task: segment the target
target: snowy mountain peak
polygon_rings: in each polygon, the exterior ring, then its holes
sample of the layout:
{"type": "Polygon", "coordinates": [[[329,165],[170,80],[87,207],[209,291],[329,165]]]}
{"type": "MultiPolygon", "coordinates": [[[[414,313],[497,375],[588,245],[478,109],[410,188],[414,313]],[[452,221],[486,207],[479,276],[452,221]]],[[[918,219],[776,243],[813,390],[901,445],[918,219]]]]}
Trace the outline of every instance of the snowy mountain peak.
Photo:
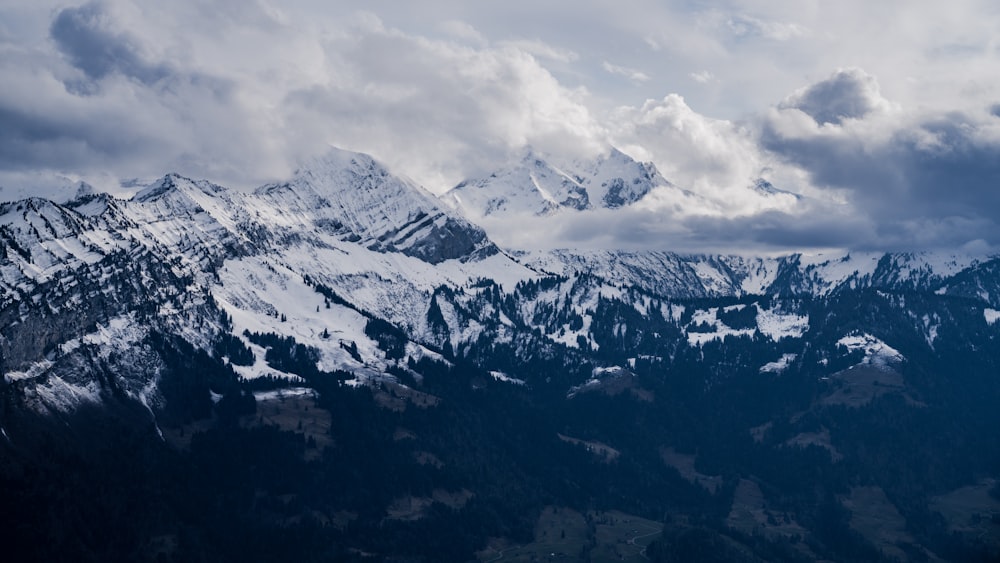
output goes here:
{"type": "Polygon", "coordinates": [[[353,242],[360,242],[373,249],[384,251],[397,251],[434,263],[452,259],[466,259],[474,255],[491,255],[497,251],[483,231],[443,206],[437,198],[410,180],[393,175],[385,166],[368,155],[332,148],[325,153],[309,161],[286,183],[263,186],[254,194],[274,208],[297,216],[353,242]]]}
{"type": "Polygon", "coordinates": [[[442,197],[447,204],[473,218],[492,216],[545,216],[565,210],[580,211],[597,208],[617,208],[633,204],[641,199],[658,185],[670,185],[651,163],[640,163],[613,147],[595,158],[560,164],[528,147],[514,164],[500,169],[485,177],[463,181],[442,197]]]}
{"type": "Polygon", "coordinates": [[[153,201],[162,197],[169,192],[177,188],[177,185],[175,180],[178,176],[172,173],[166,175],[135,194],[133,197],[133,201],[144,203],[149,201],[153,201]]]}
{"type": "Polygon", "coordinates": [[[333,186],[344,184],[343,179],[368,177],[383,178],[389,177],[390,173],[386,168],[368,154],[349,151],[334,147],[331,147],[323,153],[305,161],[302,166],[295,171],[294,179],[312,183],[316,185],[333,186]]]}
{"type": "Polygon", "coordinates": [[[612,146],[608,154],[600,157],[589,167],[590,175],[584,174],[584,185],[595,200],[601,202],[601,207],[614,208],[625,206],[637,202],[658,185],[673,185],[663,177],[652,163],[643,163],[635,160],[612,146]]]}
{"type": "Polygon", "coordinates": [[[563,208],[580,210],[590,208],[591,204],[587,193],[581,184],[582,178],[574,176],[549,163],[545,157],[527,148],[520,159],[513,165],[496,171],[484,178],[467,180],[459,184],[444,196],[445,203],[473,217],[493,215],[531,215],[542,216],[552,214],[563,208]]]}
{"type": "Polygon", "coordinates": [[[132,200],[141,203],[146,203],[160,200],[164,198],[186,197],[190,199],[200,193],[213,197],[228,192],[224,187],[203,180],[198,182],[176,173],[169,173],[135,194],[132,200]]]}
{"type": "Polygon", "coordinates": [[[750,187],[752,191],[757,193],[766,197],[775,196],[790,196],[797,200],[801,200],[802,196],[798,194],[777,188],[770,182],[762,178],[757,178],[752,183],[750,187]]]}

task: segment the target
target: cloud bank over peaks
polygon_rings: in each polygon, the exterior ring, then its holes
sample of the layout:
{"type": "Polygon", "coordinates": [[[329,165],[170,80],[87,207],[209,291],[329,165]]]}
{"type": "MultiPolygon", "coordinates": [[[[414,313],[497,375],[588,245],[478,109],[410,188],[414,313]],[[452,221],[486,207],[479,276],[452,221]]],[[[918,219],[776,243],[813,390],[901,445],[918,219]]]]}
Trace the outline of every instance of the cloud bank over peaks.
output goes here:
{"type": "Polygon", "coordinates": [[[325,8],[317,19],[311,6],[271,6],[267,1],[206,3],[181,0],[169,5],[110,0],[94,0],[77,6],[52,8],[50,19],[32,20],[41,39],[27,45],[22,39],[0,35],[0,72],[6,86],[0,93],[0,122],[6,132],[0,140],[0,199],[19,191],[26,179],[45,196],[58,183],[44,176],[135,177],[169,169],[245,189],[287,177],[298,162],[334,145],[377,155],[395,169],[438,192],[492,165],[528,144],[557,152],[585,155],[598,152],[604,132],[588,108],[586,87],[562,85],[544,65],[570,63],[576,54],[536,39],[491,40],[460,20],[441,25],[445,36],[420,35],[388,26],[376,14],[325,8]]]}
{"type": "Polygon", "coordinates": [[[640,160],[651,160],[667,179],[702,196],[717,207],[717,212],[723,214],[745,214],[758,210],[756,198],[745,190],[766,166],[766,160],[758,148],[752,129],[727,120],[712,119],[696,112],[678,94],[670,94],[660,100],[648,100],[640,107],[619,107],[610,116],[612,142],[640,160]]]}
{"type": "Polygon", "coordinates": [[[768,111],[741,123],[709,118],[695,111],[676,93],[641,105],[616,108],[608,122],[612,142],[639,160],[651,160],[674,187],[654,190],[636,204],[619,210],[596,210],[564,214],[533,227],[530,221],[517,224],[511,244],[643,247],[717,251],[846,248],[879,250],[1000,249],[1000,131],[1000,119],[994,105],[965,111],[907,108],[884,97],[877,79],[860,68],[848,68],[794,91],[768,111]]]}
{"type": "Polygon", "coordinates": [[[739,185],[714,189],[707,183],[698,191],[678,185],[661,175],[653,163],[644,164],[613,147],[608,147],[602,154],[588,161],[571,161],[529,150],[519,161],[479,178],[462,183],[443,197],[444,201],[483,226],[494,240],[503,246],[518,248],[655,249],[725,252],[756,250],[782,245],[771,223],[780,222],[777,217],[794,217],[808,210],[813,202],[793,193],[782,190],[759,178],[744,178],[739,185]],[[755,219],[763,214],[770,215],[767,230],[755,238],[755,219]]]}
{"type": "Polygon", "coordinates": [[[283,101],[288,126],[303,138],[346,146],[381,156],[396,169],[403,170],[430,189],[440,191],[473,173],[486,170],[528,144],[553,152],[587,154],[597,152],[602,131],[585,104],[586,90],[563,87],[529,50],[541,50],[538,44],[509,43],[476,47],[408,34],[385,26],[380,20],[370,15],[354,26],[324,40],[322,46],[327,70],[339,80],[292,90],[283,101]]]}

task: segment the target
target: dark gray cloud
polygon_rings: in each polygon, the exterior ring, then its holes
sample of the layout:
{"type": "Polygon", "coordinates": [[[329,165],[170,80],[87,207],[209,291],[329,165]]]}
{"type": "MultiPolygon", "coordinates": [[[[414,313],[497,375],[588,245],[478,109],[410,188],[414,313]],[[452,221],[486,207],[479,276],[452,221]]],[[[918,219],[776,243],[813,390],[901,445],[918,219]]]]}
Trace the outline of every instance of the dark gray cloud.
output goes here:
{"type": "MultiPolygon", "coordinates": [[[[665,247],[726,252],[726,247],[770,251],[791,248],[849,248],[861,250],[905,250],[977,248],[1000,248],[1000,120],[996,106],[977,111],[905,111],[882,97],[877,80],[860,69],[840,70],[827,79],[798,91],[760,119],[752,137],[753,148],[737,150],[720,140],[702,145],[721,147],[735,159],[742,153],[746,162],[771,162],[792,184],[777,183],[778,188],[804,189],[809,193],[793,207],[722,212],[661,209],[655,212],[630,211],[617,217],[596,217],[552,223],[562,239],[584,246],[607,246],[609,241],[638,249],[659,242],[665,247]],[[795,170],[802,185],[794,185],[795,170]]],[[[736,139],[736,129],[718,129],[719,139],[736,139]]],[[[675,114],[657,106],[655,114],[679,123],[675,114]]],[[[653,147],[657,144],[644,138],[644,146],[653,147]]],[[[645,123],[649,119],[631,119],[627,122],[645,123]]],[[[739,190],[731,191],[731,198],[739,198],[739,190]]]]}
{"type": "MultiPolygon", "coordinates": [[[[992,245],[1000,244],[1000,127],[993,115],[962,112],[942,112],[917,115],[901,113],[831,127],[813,128],[788,127],[796,118],[785,110],[772,115],[765,122],[761,132],[761,146],[784,161],[805,171],[813,185],[841,193],[855,215],[872,226],[870,238],[857,241],[853,245],[893,247],[958,246],[980,238],[992,245]]],[[[859,98],[847,88],[846,96],[851,100],[859,98]]]]}
{"type": "Polygon", "coordinates": [[[769,250],[793,248],[807,249],[840,248],[864,248],[872,236],[872,225],[864,218],[846,210],[826,207],[801,214],[794,214],[777,211],[768,211],[754,215],[730,218],[712,217],[693,217],[683,221],[700,245],[724,252],[726,246],[769,250]]]}
{"type": "Polygon", "coordinates": [[[907,193],[914,202],[906,206],[922,215],[945,215],[998,218],[997,212],[1000,208],[1000,138],[994,137],[975,117],[957,112],[939,116],[920,122],[911,130],[901,132],[889,140],[882,153],[875,155],[893,163],[903,191],[907,193]]]}
{"type": "Polygon", "coordinates": [[[5,133],[0,136],[0,169],[13,170],[29,170],[49,166],[54,162],[67,169],[77,168],[84,169],[99,164],[106,164],[110,155],[116,158],[134,157],[150,149],[157,141],[153,138],[144,138],[134,132],[115,127],[110,123],[102,123],[98,120],[68,118],[64,115],[40,115],[24,112],[22,108],[9,107],[0,99],[0,125],[5,133]]]}
{"type": "MultiPolygon", "coordinates": [[[[868,216],[856,213],[849,205],[817,205],[810,208],[789,212],[770,210],[750,215],[735,216],[675,214],[665,210],[626,208],[613,211],[590,211],[540,219],[525,218],[485,224],[487,229],[501,243],[516,247],[537,248],[561,247],[595,249],[619,248],[633,250],[653,248],[692,252],[728,253],[735,252],[772,252],[790,249],[829,249],[833,248],[872,249],[882,248],[875,222],[868,216]]],[[[911,247],[897,244],[891,248],[911,247]]],[[[959,244],[969,241],[966,237],[959,244]]]]}
{"type": "Polygon", "coordinates": [[[874,210],[887,217],[967,215],[994,215],[1000,203],[1000,140],[983,134],[982,125],[964,114],[948,114],[921,121],[893,133],[883,140],[872,140],[850,135],[817,135],[789,138],[773,128],[767,128],[762,138],[764,147],[808,171],[815,184],[848,190],[857,204],[874,210]]]}
{"type": "Polygon", "coordinates": [[[103,2],[91,2],[80,6],[63,9],[56,16],[50,28],[50,34],[59,49],[75,67],[81,70],[92,80],[98,80],[112,73],[119,73],[147,84],[152,84],[170,75],[171,71],[167,65],[148,62],[142,57],[142,46],[140,42],[115,26],[103,2]]]}
{"type": "Polygon", "coordinates": [[[875,79],[860,69],[841,69],[829,78],[814,84],[794,94],[784,101],[780,107],[799,109],[811,117],[819,124],[829,123],[839,125],[846,119],[860,119],[884,105],[885,101],[880,95],[878,85],[875,79]]]}
{"type": "Polygon", "coordinates": [[[170,170],[244,186],[259,185],[260,169],[273,161],[265,132],[259,129],[261,113],[249,113],[239,84],[222,72],[205,72],[175,55],[180,51],[176,44],[159,50],[150,29],[136,25],[136,18],[146,15],[120,2],[90,2],[81,6],[55,11],[38,29],[48,30],[48,42],[28,48],[10,44],[0,45],[0,73],[5,85],[0,91],[0,188],[0,199],[10,198],[12,194],[62,197],[51,190],[67,185],[67,178],[87,178],[104,189],[117,190],[117,177],[154,177],[170,170]]]}

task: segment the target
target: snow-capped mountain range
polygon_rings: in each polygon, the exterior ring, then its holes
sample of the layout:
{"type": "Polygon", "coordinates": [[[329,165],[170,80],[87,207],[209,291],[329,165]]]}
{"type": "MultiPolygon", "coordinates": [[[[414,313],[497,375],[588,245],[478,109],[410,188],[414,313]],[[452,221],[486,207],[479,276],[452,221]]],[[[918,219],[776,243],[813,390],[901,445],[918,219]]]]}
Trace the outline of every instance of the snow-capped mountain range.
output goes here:
{"type": "MultiPolygon", "coordinates": [[[[514,167],[460,185],[439,199],[365,155],[333,150],[298,170],[292,179],[246,193],[169,173],[127,200],[84,190],[67,203],[32,198],[0,205],[0,366],[5,384],[22,388],[27,402],[41,409],[65,408],[105,394],[109,381],[153,409],[162,402],[156,383],[166,368],[148,343],[152,333],[169,334],[215,356],[247,381],[263,376],[299,379],[266,360],[267,350],[247,334],[275,334],[316,351],[318,370],[351,372],[358,383],[382,380],[420,358],[471,358],[487,370],[505,373],[487,354],[509,354],[505,369],[522,357],[563,353],[569,358],[624,366],[640,356],[639,347],[664,352],[739,337],[799,341],[825,361],[848,352],[842,339],[875,331],[867,327],[832,329],[811,315],[809,299],[833,303],[843,292],[875,291],[969,300],[984,327],[994,327],[1000,305],[1000,261],[982,255],[847,253],[828,256],[755,257],[619,251],[523,251],[499,249],[470,218],[503,212],[545,214],[563,209],[612,208],[635,203],[656,188],[676,189],[650,165],[638,163],[617,151],[574,169],[557,168],[531,152],[514,167]],[[253,353],[254,361],[238,366],[212,349],[220,338],[236,338],[253,353]],[[370,327],[375,318],[390,324],[406,338],[403,352],[389,352],[370,327]],[[807,342],[813,334],[825,334],[825,345],[807,342]]],[[[913,311],[913,329],[930,347],[949,320],[937,304],[913,311]]],[[[784,352],[770,359],[768,373],[803,360],[805,352],[784,352]]],[[[906,308],[904,297],[882,297],[890,306],[906,308]]]]}
{"type": "MultiPolygon", "coordinates": [[[[283,181],[246,192],[168,173],[123,199],[82,187],[70,202],[33,198],[0,204],[0,478],[11,553],[28,550],[40,560],[64,560],[91,552],[93,560],[363,560],[388,559],[464,561],[515,555],[537,529],[534,546],[588,554],[547,541],[547,514],[585,529],[610,530],[609,519],[623,521],[632,541],[645,536],[653,560],[675,536],[730,550],[724,559],[789,560],[994,560],[1000,541],[996,535],[1000,332],[1000,257],[952,253],[845,252],[762,257],[649,251],[501,248],[479,224],[520,225],[519,213],[546,222],[556,214],[625,213],[659,190],[678,190],[652,169],[616,152],[576,168],[551,166],[536,155],[438,198],[367,156],[333,149],[283,181]],[[663,532],[634,518],[661,518],[663,532]],[[565,507],[600,507],[584,514],[565,507]]],[[[759,181],[750,187],[765,197],[795,198],[759,181]]]]}

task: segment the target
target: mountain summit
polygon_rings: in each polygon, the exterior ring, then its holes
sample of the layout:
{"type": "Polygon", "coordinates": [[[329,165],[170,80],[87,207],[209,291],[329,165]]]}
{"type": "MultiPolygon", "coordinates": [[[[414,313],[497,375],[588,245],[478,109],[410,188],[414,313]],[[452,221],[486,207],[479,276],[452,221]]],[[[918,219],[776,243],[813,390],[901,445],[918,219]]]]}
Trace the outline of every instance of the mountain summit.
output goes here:
{"type": "Polygon", "coordinates": [[[604,154],[592,159],[575,161],[562,165],[555,164],[548,158],[528,148],[520,159],[512,165],[500,169],[486,177],[466,180],[454,187],[442,197],[446,203],[469,217],[524,215],[546,216],[566,210],[580,211],[597,208],[618,208],[636,203],[658,186],[671,186],[670,182],[663,178],[652,163],[641,163],[612,147],[604,154]]]}
{"type": "Polygon", "coordinates": [[[495,254],[497,250],[483,231],[442,205],[438,199],[412,181],[391,174],[386,167],[368,155],[331,148],[328,152],[307,162],[288,182],[260,187],[255,195],[277,208],[300,217],[309,217],[320,226],[339,232],[353,242],[360,242],[373,249],[395,250],[435,264],[452,259],[495,254]]]}

